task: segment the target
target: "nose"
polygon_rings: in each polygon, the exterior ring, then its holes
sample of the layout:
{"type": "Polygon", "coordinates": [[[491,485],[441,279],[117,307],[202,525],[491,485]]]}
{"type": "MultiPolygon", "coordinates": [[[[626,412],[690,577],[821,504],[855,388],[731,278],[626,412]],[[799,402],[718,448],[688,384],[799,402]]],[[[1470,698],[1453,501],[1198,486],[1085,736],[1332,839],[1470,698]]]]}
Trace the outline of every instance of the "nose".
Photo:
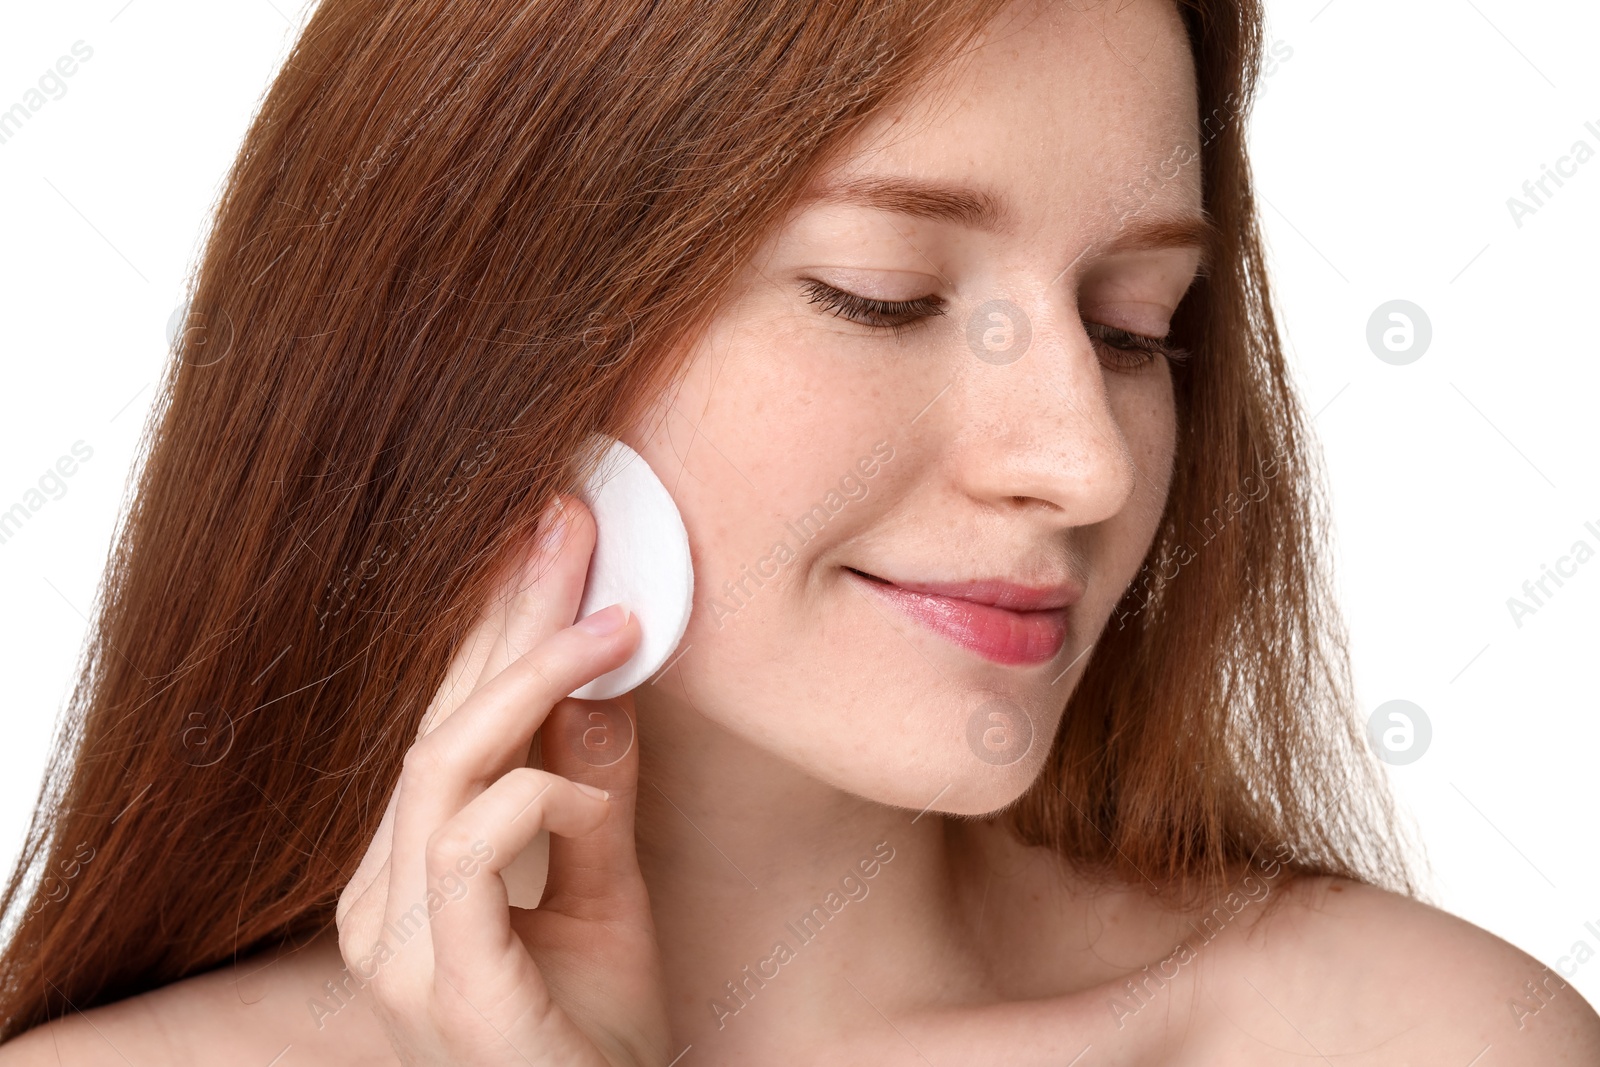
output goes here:
{"type": "Polygon", "coordinates": [[[1093,525],[1119,513],[1134,493],[1140,473],[1111,404],[1104,368],[1072,304],[1042,297],[1017,301],[1001,296],[974,308],[966,332],[968,352],[959,353],[951,406],[954,472],[968,496],[1002,508],[1031,507],[1048,512],[1055,526],[1093,525]]]}

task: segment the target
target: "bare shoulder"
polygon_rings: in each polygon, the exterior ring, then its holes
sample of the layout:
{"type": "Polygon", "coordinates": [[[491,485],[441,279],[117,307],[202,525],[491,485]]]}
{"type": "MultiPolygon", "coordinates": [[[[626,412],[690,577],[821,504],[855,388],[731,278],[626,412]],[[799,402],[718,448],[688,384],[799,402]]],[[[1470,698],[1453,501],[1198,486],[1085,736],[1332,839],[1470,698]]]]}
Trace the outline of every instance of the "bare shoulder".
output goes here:
{"type": "Polygon", "coordinates": [[[359,990],[345,981],[336,946],[325,940],[300,951],[267,953],[113,1003],[69,1015],[29,1031],[0,1047],[0,1067],[127,1067],[159,1064],[163,1067],[208,1067],[213,1064],[338,1064],[353,1067],[390,1067],[397,1063],[359,990]]]}
{"type": "MultiPolygon", "coordinates": [[[[1203,993],[1209,1036],[1235,1051],[1235,1062],[1278,1062],[1265,1049],[1279,1050],[1285,1063],[1322,1055],[1349,1064],[1476,1063],[1502,1065],[1600,1064],[1600,1016],[1566,980],[1575,970],[1574,957],[1563,957],[1565,975],[1481,928],[1417,900],[1342,878],[1302,878],[1285,886],[1273,908],[1217,948],[1204,968],[1203,993]]],[[[1600,949],[1600,938],[1595,938],[1579,952],[1584,960],[1600,949]]]]}
{"type": "Polygon", "coordinates": [[[181,1064],[187,1062],[166,1023],[167,1009],[201,1008],[189,983],[179,983],[151,993],[64,1016],[26,1032],[0,1047],[0,1067],[57,1067],[63,1065],[90,1067],[124,1067],[128,1064],[159,1063],[181,1064]]]}

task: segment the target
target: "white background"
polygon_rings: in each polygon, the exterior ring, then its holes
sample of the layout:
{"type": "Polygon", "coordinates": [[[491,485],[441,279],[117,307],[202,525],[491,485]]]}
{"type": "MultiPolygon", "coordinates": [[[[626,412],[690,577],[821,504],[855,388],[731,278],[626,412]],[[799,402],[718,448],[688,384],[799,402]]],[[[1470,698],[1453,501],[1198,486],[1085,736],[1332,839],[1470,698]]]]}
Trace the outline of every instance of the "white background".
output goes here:
{"type": "MultiPolygon", "coordinates": [[[[1387,772],[1432,861],[1434,900],[1552,964],[1600,920],[1596,813],[1600,558],[1587,563],[1518,627],[1506,602],[1581,539],[1600,552],[1600,439],[1595,236],[1600,233],[1600,157],[1584,165],[1518,226],[1506,202],[1581,139],[1600,153],[1600,10],[1593,3],[1480,0],[1281,0],[1269,6],[1277,58],[1250,132],[1276,289],[1298,380],[1328,460],[1338,538],[1331,547],[1352,638],[1363,716],[1388,699],[1407,698],[1425,709],[1434,734],[1422,758],[1387,772]],[[1365,341],[1369,316],[1393,298],[1422,306],[1433,326],[1429,350],[1405,367],[1378,360],[1365,341]]],[[[79,39],[95,53],[0,151],[4,328],[0,338],[0,512],[15,504],[80,439],[94,455],[0,552],[0,663],[8,688],[0,760],[0,857],[9,862],[24,833],[57,713],[65,698],[166,340],[208,214],[249,119],[309,5],[289,0],[98,0],[13,6],[0,39],[0,110],[11,107],[79,39]]],[[[1573,986],[1600,1004],[1600,958],[1577,970],[1573,986]]]]}

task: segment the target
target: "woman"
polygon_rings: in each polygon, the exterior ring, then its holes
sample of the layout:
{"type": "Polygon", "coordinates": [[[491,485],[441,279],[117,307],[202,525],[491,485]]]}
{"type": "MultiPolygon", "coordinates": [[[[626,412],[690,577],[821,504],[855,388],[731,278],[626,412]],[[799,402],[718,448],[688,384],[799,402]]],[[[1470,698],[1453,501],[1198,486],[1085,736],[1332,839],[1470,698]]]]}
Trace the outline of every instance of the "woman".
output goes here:
{"type": "Polygon", "coordinates": [[[825,1063],[1591,1063],[1600,1061],[1600,1019],[1529,956],[1416,900],[1382,790],[1353,728],[1337,620],[1320,582],[1314,466],[1271,319],[1240,128],[1259,53],[1256,5],[1212,0],[1076,6],[1056,2],[523,4],[324,0],[249,134],[210,235],[177,365],[114,562],[73,721],[5,906],[18,924],[4,959],[4,1063],[648,1064],[825,1063]],[[647,685],[604,705],[562,698],[629,656],[640,627],[621,605],[573,623],[596,528],[574,495],[595,432],[634,446],[671,489],[691,537],[698,600],[677,658],[647,685]],[[551,831],[549,884],[537,910],[510,910],[503,870],[543,828],[551,831]]]}

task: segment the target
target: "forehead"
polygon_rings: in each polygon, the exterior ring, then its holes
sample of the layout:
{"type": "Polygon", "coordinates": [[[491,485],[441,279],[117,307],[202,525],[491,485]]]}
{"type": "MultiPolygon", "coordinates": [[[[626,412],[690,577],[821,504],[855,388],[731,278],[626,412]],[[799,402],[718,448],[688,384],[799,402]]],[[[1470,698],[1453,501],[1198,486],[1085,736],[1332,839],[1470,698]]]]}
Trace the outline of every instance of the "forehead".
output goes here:
{"type": "Polygon", "coordinates": [[[1007,7],[971,45],[900,102],[883,107],[857,138],[855,149],[819,181],[812,194],[894,178],[916,178],[935,186],[976,188],[994,194],[978,203],[951,202],[950,220],[1012,235],[1049,233],[1053,242],[1067,229],[1097,240],[1108,225],[1124,225],[1131,214],[1143,220],[1192,216],[1201,208],[1197,106],[1193,63],[1183,23],[1170,0],[1133,0],[1079,6],[1058,0],[1022,0],[1007,7]]]}

